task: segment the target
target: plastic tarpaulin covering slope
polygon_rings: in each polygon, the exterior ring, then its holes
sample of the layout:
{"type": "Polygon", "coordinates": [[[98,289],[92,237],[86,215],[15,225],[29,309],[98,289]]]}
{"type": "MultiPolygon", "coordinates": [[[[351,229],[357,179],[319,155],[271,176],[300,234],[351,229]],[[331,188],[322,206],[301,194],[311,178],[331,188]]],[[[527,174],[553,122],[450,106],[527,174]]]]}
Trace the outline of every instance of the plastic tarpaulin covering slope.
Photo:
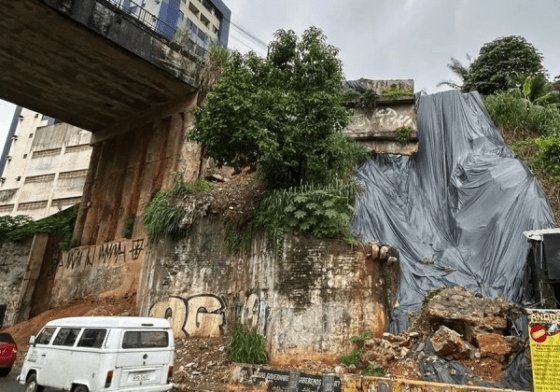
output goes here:
{"type": "Polygon", "coordinates": [[[458,285],[487,296],[502,297],[518,303],[523,297],[524,270],[529,246],[523,234],[525,230],[553,227],[553,215],[543,192],[530,171],[510,151],[489,118],[478,93],[463,94],[453,91],[420,97],[418,110],[419,152],[413,157],[375,154],[359,168],[357,178],[364,188],[364,194],[357,200],[353,224],[354,228],[361,240],[387,243],[399,249],[402,274],[397,303],[392,315],[391,330],[397,332],[406,329],[408,312],[418,307],[429,289],[458,285]]]}

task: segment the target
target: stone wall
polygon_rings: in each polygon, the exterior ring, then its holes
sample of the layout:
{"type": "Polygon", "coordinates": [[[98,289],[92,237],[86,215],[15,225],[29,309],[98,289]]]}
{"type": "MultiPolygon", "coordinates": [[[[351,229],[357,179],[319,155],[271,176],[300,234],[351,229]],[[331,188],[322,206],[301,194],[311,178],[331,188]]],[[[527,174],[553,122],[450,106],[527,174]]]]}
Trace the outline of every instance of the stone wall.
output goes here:
{"type": "MultiPolygon", "coordinates": [[[[3,323],[4,326],[12,325],[16,316],[16,311],[21,291],[30,252],[31,240],[20,243],[0,243],[0,306],[5,305],[5,313],[3,323]]],[[[1,325],[3,320],[0,320],[1,325]]]]}
{"type": "Polygon", "coordinates": [[[197,224],[186,239],[176,242],[160,242],[147,253],[142,273],[139,296],[140,314],[170,318],[177,336],[214,336],[227,334],[231,326],[238,324],[255,329],[266,337],[271,360],[275,363],[288,362],[300,354],[308,358],[335,359],[340,353],[351,348],[350,337],[371,330],[378,336],[385,330],[390,306],[394,301],[399,275],[397,259],[390,248],[364,244],[354,250],[342,241],[326,241],[305,237],[286,237],[280,246],[263,235],[254,239],[249,254],[245,256],[232,255],[227,248],[227,234],[222,217],[210,216],[197,224]]]}

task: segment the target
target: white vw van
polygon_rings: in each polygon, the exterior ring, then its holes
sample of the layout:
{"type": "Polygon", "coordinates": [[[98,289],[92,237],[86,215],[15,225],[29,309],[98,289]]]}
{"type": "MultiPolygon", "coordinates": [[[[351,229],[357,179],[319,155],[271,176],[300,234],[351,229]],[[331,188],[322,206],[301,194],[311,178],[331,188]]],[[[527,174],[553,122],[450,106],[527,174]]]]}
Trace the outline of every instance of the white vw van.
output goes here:
{"type": "Polygon", "coordinates": [[[173,387],[171,380],[173,371],[174,351],[173,333],[168,321],[164,319],[144,317],[75,317],[54,320],[47,323],[36,337],[30,337],[30,346],[18,379],[19,383],[26,385],[25,392],[41,392],[45,386],[73,392],[124,391],[145,392],[168,391],[173,387]]]}

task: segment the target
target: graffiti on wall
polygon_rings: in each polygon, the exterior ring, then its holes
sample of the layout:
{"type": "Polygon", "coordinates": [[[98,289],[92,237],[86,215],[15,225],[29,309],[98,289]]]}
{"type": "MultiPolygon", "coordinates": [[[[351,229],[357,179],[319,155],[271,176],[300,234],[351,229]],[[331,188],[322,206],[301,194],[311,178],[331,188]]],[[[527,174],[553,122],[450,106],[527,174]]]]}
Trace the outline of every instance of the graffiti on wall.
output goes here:
{"type": "MultiPolygon", "coordinates": [[[[199,337],[215,337],[223,335],[227,317],[227,313],[230,308],[228,298],[224,295],[219,296],[212,294],[199,294],[184,298],[177,296],[169,297],[152,305],[149,312],[150,317],[159,317],[168,319],[174,331],[177,336],[199,337]]],[[[266,334],[267,322],[270,313],[270,309],[265,300],[255,293],[249,293],[242,301],[239,323],[264,335],[266,334]]]]}
{"type": "Polygon", "coordinates": [[[136,239],[134,240],[117,241],[94,246],[80,247],[71,249],[66,252],[57,253],[53,260],[59,268],[72,269],[97,265],[104,266],[108,266],[119,263],[124,263],[137,260],[141,257],[144,251],[144,239],[136,239]]]}
{"type": "Polygon", "coordinates": [[[240,323],[246,327],[255,330],[262,335],[266,335],[267,329],[267,323],[270,313],[270,309],[265,298],[256,293],[251,293],[246,298],[241,311],[240,323]]]}
{"type": "Polygon", "coordinates": [[[175,333],[179,336],[183,335],[193,337],[214,337],[223,335],[223,326],[225,325],[226,305],[226,298],[210,294],[202,294],[184,298],[173,296],[168,298],[153,305],[150,310],[149,315],[152,317],[159,317],[168,319],[175,333]]]}
{"type": "Polygon", "coordinates": [[[352,121],[347,130],[352,131],[385,130],[394,130],[400,127],[415,127],[415,122],[411,116],[404,112],[400,113],[391,108],[382,108],[371,112],[366,112],[360,111],[355,113],[352,119],[352,121]]]}

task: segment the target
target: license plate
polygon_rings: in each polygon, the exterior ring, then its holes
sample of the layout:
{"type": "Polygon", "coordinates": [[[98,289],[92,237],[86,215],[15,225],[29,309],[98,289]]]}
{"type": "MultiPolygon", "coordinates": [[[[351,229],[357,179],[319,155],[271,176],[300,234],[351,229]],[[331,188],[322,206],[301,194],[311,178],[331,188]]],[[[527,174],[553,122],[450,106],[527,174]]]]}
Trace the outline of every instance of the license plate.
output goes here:
{"type": "Polygon", "coordinates": [[[140,372],[138,373],[133,373],[129,375],[129,380],[132,382],[142,382],[151,381],[153,377],[153,372],[140,372]]]}

